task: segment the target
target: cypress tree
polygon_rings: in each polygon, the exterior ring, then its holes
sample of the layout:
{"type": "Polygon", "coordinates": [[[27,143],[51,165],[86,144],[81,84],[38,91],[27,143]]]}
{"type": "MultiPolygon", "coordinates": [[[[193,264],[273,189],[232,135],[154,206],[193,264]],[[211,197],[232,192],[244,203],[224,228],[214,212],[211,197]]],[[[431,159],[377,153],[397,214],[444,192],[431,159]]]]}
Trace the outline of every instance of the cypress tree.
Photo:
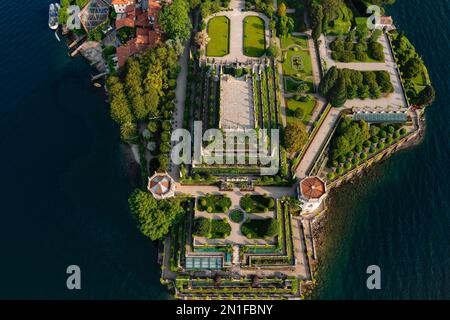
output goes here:
{"type": "Polygon", "coordinates": [[[335,107],[342,107],[345,103],[347,99],[347,91],[344,79],[341,76],[337,81],[333,88],[330,91],[328,98],[331,104],[335,107]]]}

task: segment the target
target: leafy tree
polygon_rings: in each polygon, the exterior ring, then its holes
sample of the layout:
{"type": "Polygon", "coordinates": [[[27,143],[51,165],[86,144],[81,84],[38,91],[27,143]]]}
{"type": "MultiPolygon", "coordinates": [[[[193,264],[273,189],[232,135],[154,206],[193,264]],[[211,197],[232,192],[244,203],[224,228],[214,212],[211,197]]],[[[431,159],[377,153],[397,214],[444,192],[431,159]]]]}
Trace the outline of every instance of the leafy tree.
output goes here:
{"type": "Polygon", "coordinates": [[[329,20],[334,20],[338,15],[339,10],[340,10],[343,5],[343,4],[342,0],[324,0],[322,1],[323,5],[323,8],[324,14],[328,16],[329,18],[329,20]]]}
{"type": "Polygon", "coordinates": [[[138,226],[141,232],[152,240],[162,239],[168,233],[171,226],[184,212],[180,199],[174,198],[158,201],[148,192],[136,188],[130,196],[128,201],[131,211],[138,222],[138,226]]]}
{"type": "Polygon", "coordinates": [[[115,76],[110,76],[107,81],[107,86],[110,93],[111,101],[111,116],[116,123],[121,124],[133,122],[133,117],[130,110],[128,101],[126,95],[125,95],[123,86],[119,80],[119,78],[115,76]]]}
{"type": "Polygon", "coordinates": [[[124,141],[131,141],[137,138],[138,134],[138,132],[136,124],[132,122],[128,122],[123,124],[120,126],[120,131],[121,139],[124,141]]]}
{"type": "Polygon", "coordinates": [[[328,98],[331,104],[335,107],[342,107],[345,103],[347,99],[347,91],[345,83],[345,81],[343,78],[339,78],[336,83],[332,90],[331,90],[329,95],[328,98]]]}
{"type": "Polygon", "coordinates": [[[296,90],[296,95],[301,96],[302,96],[309,91],[309,85],[304,81],[302,81],[298,86],[296,90]]]}
{"type": "Polygon", "coordinates": [[[371,41],[369,44],[369,51],[372,57],[377,60],[381,61],[384,60],[384,49],[383,45],[378,42],[374,41],[371,41]]]}
{"type": "Polygon", "coordinates": [[[350,99],[355,99],[357,96],[357,91],[358,87],[355,85],[351,85],[347,86],[347,99],[352,100],[350,99]]]}
{"type": "Polygon", "coordinates": [[[294,29],[294,20],[290,17],[286,16],[282,16],[278,21],[277,27],[278,33],[280,36],[285,37],[294,29]]]}
{"type": "Polygon", "coordinates": [[[277,59],[281,56],[281,49],[274,43],[272,43],[267,49],[267,50],[266,54],[270,57],[277,59]]]}
{"type": "Polygon", "coordinates": [[[286,6],[284,2],[280,2],[282,3],[278,6],[278,10],[277,12],[279,17],[285,17],[286,15],[286,10],[287,10],[286,6]]]}
{"type": "Polygon", "coordinates": [[[342,36],[338,36],[330,45],[330,48],[331,50],[341,52],[345,50],[344,46],[345,46],[344,40],[342,36]]]}
{"type": "Polygon", "coordinates": [[[412,57],[414,58],[409,59],[406,63],[402,69],[403,74],[405,78],[409,79],[413,79],[414,78],[421,72],[422,68],[423,65],[421,60],[417,57],[412,57]]]}
{"type": "Polygon", "coordinates": [[[370,136],[369,127],[367,123],[363,121],[357,122],[352,121],[351,117],[343,117],[343,118],[336,131],[336,133],[332,140],[330,144],[330,158],[334,160],[338,159],[341,164],[345,161],[346,157],[355,147],[360,145],[364,143],[370,136]]]}
{"type": "Polygon", "coordinates": [[[432,104],[435,99],[435,92],[434,88],[430,85],[427,85],[419,94],[417,100],[417,104],[421,106],[427,106],[431,104],[432,104]]]}
{"type": "Polygon", "coordinates": [[[370,93],[369,90],[369,86],[367,85],[363,85],[359,87],[358,92],[359,97],[364,100],[368,98],[370,93]]]}
{"type": "Polygon", "coordinates": [[[210,233],[211,225],[210,219],[202,217],[199,217],[194,220],[194,227],[193,234],[202,237],[209,237],[210,233]]]}
{"type": "Polygon", "coordinates": [[[62,25],[66,24],[67,21],[69,17],[68,8],[68,6],[61,5],[60,9],[58,11],[58,23],[62,25]]]}
{"type": "Polygon", "coordinates": [[[312,36],[314,40],[318,40],[322,32],[322,25],[324,16],[323,7],[319,4],[314,3],[311,5],[310,14],[310,19],[312,27],[312,36]]]}
{"type": "Polygon", "coordinates": [[[198,46],[201,47],[205,47],[209,41],[210,39],[207,34],[206,30],[202,30],[196,34],[195,40],[198,46]]]}
{"type": "Polygon", "coordinates": [[[168,5],[164,5],[158,16],[158,20],[161,27],[163,31],[167,34],[170,39],[180,39],[181,41],[185,41],[189,38],[192,26],[189,16],[189,6],[186,0],[173,0],[172,4],[168,5]]]}
{"type": "Polygon", "coordinates": [[[306,129],[303,123],[297,122],[292,123],[288,123],[284,132],[284,144],[286,151],[291,154],[298,151],[302,148],[305,143],[307,139],[307,134],[306,129]]]}
{"type": "Polygon", "coordinates": [[[320,83],[319,87],[319,91],[323,96],[327,96],[329,91],[334,85],[339,76],[339,70],[334,66],[328,70],[328,71],[320,83]]]}
{"type": "Polygon", "coordinates": [[[383,32],[379,29],[375,29],[372,33],[371,38],[371,42],[375,42],[378,41],[381,36],[382,36],[383,32]]]}
{"type": "Polygon", "coordinates": [[[142,75],[140,65],[138,61],[134,59],[129,59],[127,63],[128,70],[125,79],[125,86],[127,93],[128,98],[130,102],[132,111],[134,116],[136,120],[141,121],[147,118],[149,112],[145,105],[145,101],[143,97],[142,79],[142,75]]]}

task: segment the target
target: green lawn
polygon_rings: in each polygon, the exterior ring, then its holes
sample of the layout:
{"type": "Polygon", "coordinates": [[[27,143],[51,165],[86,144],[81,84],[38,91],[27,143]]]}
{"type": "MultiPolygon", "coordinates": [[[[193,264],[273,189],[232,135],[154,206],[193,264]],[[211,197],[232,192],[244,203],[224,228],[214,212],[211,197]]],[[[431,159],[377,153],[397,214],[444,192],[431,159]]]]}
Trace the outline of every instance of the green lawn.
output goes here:
{"type": "Polygon", "coordinates": [[[311,119],[311,115],[312,117],[313,110],[316,104],[316,100],[312,99],[311,101],[307,102],[296,101],[295,99],[291,98],[287,99],[286,98],[287,105],[286,114],[288,123],[291,122],[301,121],[305,124],[307,124],[311,119]],[[295,114],[295,110],[299,109],[297,108],[301,108],[303,112],[303,116],[302,118],[298,118],[295,114]]]}
{"type": "Polygon", "coordinates": [[[286,49],[288,46],[293,45],[297,45],[301,47],[303,48],[301,49],[308,49],[308,41],[307,37],[303,36],[297,36],[289,35],[286,37],[281,37],[281,45],[282,49],[286,49]]]}
{"type": "Polygon", "coordinates": [[[306,76],[312,76],[312,65],[310,56],[309,51],[301,50],[297,47],[288,49],[285,54],[283,51],[283,56],[284,60],[282,64],[283,71],[283,75],[291,77],[298,80],[302,80],[306,76]],[[292,63],[295,56],[300,56],[303,66],[300,70],[297,70],[292,63]]]}
{"type": "Polygon", "coordinates": [[[243,41],[244,49],[244,55],[252,57],[258,57],[262,56],[265,52],[265,46],[266,48],[265,39],[265,30],[264,21],[260,17],[254,16],[249,16],[244,19],[244,37],[243,41]]]}
{"type": "Polygon", "coordinates": [[[208,56],[219,57],[227,55],[229,52],[229,36],[230,22],[228,18],[224,16],[219,16],[210,19],[208,23],[207,32],[210,39],[206,47],[206,55],[208,56]]]}
{"type": "MultiPolygon", "coordinates": [[[[296,92],[299,85],[299,81],[295,81],[288,77],[285,77],[284,80],[284,91],[290,93],[294,93],[296,92]]],[[[313,84],[312,80],[304,80],[308,85],[309,86],[309,90],[308,93],[313,93],[313,84]]]]}

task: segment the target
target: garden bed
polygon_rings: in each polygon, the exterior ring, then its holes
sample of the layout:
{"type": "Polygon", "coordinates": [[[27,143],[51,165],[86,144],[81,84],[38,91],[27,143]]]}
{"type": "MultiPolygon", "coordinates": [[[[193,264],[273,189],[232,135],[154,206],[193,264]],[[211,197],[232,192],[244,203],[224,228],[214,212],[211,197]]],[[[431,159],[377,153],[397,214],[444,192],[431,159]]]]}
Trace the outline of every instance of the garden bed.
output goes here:
{"type": "Polygon", "coordinates": [[[278,221],[272,218],[266,219],[248,219],[241,227],[241,232],[249,239],[262,239],[268,237],[273,237],[277,235],[279,227],[278,226],[278,221]]]}
{"type": "Polygon", "coordinates": [[[229,236],[231,231],[231,227],[226,219],[220,220],[214,219],[214,220],[202,217],[199,217],[194,220],[193,231],[193,235],[213,239],[221,239],[225,238],[229,236]]]}
{"type": "Polygon", "coordinates": [[[251,213],[261,213],[273,210],[274,208],[275,202],[273,198],[268,196],[262,195],[248,195],[249,194],[246,195],[240,199],[240,205],[246,212],[251,213]]]}
{"type": "Polygon", "coordinates": [[[231,205],[231,199],[225,195],[217,194],[207,194],[207,195],[199,197],[197,203],[197,209],[200,211],[206,211],[210,213],[222,213],[227,212],[231,205]]]}

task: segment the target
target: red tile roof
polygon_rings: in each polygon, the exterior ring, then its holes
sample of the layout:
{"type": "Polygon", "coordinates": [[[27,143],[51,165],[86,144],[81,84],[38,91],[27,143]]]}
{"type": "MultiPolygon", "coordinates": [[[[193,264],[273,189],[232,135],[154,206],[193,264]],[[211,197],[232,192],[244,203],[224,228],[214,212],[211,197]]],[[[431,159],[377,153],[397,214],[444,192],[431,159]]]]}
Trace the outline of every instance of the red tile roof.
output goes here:
{"type": "Polygon", "coordinates": [[[116,20],[115,27],[116,25],[116,30],[118,30],[124,27],[129,27],[133,28],[135,25],[135,23],[133,19],[126,17],[128,18],[120,19],[116,20]]]}
{"type": "Polygon", "coordinates": [[[135,25],[138,27],[149,27],[150,25],[147,13],[142,11],[142,9],[136,9],[136,18],[135,25]]]}
{"type": "Polygon", "coordinates": [[[326,192],[326,188],[325,184],[322,180],[317,177],[309,177],[307,178],[306,178],[300,182],[300,186],[301,192],[304,197],[309,200],[314,199],[318,199],[323,196],[326,192]]]}
{"type": "Polygon", "coordinates": [[[149,48],[153,47],[159,43],[161,38],[159,33],[152,31],[140,28],[136,29],[136,38],[129,40],[126,44],[121,46],[117,48],[117,53],[118,63],[119,67],[123,66],[128,58],[149,48]]]}
{"type": "Polygon", "coordinates": [[[112,0],[111,4],[114,5],[123,5],[127,4],[134,3],[134,0],[112,0]]]}

